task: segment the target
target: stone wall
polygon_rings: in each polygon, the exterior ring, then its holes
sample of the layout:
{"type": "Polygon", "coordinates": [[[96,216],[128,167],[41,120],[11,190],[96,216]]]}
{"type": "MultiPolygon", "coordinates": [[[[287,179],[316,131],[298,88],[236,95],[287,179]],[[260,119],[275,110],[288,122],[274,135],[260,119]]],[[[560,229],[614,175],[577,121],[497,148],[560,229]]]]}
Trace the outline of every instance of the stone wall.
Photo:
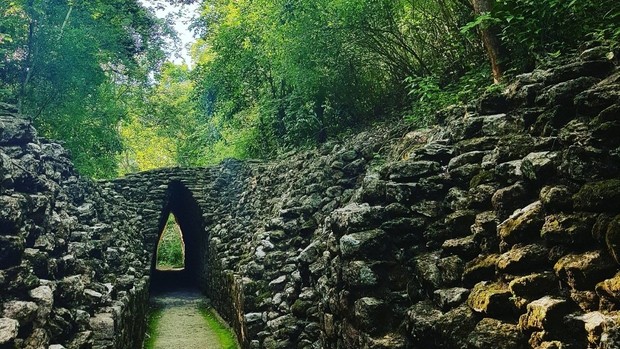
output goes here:
{"type": "Polygon", "coordinates": [[[0,295],[3,311],[0,323],[0,346],[26,347],[26,343],[62,344],[69,348],[137,348],[142,338],[144,311],[156,244],[168,213],[177,215],[188,247],[186,276],[201,288],[236,332],[243,348],[587,348],[615,348],[619,346],[620,259],[620,73],[601,48],[590,50],[570,64],[519,76],[503,93],[490,93],[471,105],[440,111],[434,129],[411,130],[401,125],[382,125],[313,150],[290,154],[270,163],[231,160],[210,168],[156,170],[96,184],[78,179],[59,147],[36,139],[28,125],[6,118],[26,131],[1,132],[2,170],[14,179],[2,182],[3,208],[0,255],[0,286],[11,291],[0,295]]]}
{"type": "Polygon", "coordinates": [[[68,155],[60,145],[37,138],[35,131],[28,122],[8,114],[0,117],[0,348],[139,348],[145,329],[144,319],[148,294],[148,280],[150,253],[134,242],[141,239],[134,215],[125,209],[126,204],[97,185],[78,176],[70,162],[68,155]]]}

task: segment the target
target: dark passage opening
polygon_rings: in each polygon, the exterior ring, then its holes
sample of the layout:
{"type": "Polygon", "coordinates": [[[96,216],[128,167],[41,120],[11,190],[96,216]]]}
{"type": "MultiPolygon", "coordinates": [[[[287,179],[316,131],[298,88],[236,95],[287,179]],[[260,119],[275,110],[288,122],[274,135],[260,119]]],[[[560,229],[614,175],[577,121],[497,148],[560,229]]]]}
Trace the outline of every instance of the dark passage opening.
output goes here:
{"type": "Polygon", "coordinates": [[[206,250],[206,236],[200,208],[190,192],[182,183],[174,182],[169,185],[167,203],[162,212],[159,224],[159,236],[152,255],[151,272],[151,292],[162,292],[186,288],[198,288],[204,291],[206,288],[204,283],[206,250]],[[180,251],[182,255],[180,259],[178,255],[180,251]],[[175,263],[179,260],[183,263],[175,263]]]}

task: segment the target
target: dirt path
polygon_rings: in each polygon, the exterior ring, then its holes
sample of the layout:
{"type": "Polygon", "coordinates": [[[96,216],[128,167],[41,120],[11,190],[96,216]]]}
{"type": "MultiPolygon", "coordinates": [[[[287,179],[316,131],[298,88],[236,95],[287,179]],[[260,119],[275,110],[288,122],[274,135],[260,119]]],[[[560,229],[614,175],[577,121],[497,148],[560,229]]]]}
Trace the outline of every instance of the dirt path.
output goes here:
{"type": "Polygon", "coordinates": [[[200,311],[200,307],[204,307],[205,301],[203,296],[198,291],[175,291],[157,295],[152,298],[157,307],[162,309],[157,325],[154,349],[170,349],[174,348],[193,349],[222,349],[215,332],[208,326],[206,321],[200,311]]]}

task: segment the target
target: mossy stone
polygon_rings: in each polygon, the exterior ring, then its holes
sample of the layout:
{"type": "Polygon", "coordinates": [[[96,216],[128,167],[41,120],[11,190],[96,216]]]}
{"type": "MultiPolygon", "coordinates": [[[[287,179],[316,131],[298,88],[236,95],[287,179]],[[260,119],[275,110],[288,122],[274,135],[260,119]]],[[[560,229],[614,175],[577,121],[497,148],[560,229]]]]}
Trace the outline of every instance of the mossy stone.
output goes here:
{"type": "Polygon", "coordinates": [[[616,212],[620,211],[620,179],[609,179],[585,184],[577,194],[573,197],[576,209],[581,210],[599,212],[616,212]]]}

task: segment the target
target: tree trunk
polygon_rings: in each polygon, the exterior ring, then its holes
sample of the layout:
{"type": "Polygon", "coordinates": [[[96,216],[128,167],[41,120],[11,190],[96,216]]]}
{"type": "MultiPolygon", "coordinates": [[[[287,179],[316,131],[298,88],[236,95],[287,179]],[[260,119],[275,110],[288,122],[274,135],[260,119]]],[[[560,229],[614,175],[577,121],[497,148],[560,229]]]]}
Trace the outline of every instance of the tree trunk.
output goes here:
{"type": "MultiPolygon", "coordinates": [[[[503,48],[499,39],[499,29],[494,24],[489,26],[482,26],[480,30],[481,35],[484,46],[491,64],[494,81],[496,83],[501,82],[504,70],[503,64],[504,58],[503,48]]],[[[490,13],[492,10],[492,0],[472,0],[475,15],[479,16],[484,13],[490,13]]]]}

